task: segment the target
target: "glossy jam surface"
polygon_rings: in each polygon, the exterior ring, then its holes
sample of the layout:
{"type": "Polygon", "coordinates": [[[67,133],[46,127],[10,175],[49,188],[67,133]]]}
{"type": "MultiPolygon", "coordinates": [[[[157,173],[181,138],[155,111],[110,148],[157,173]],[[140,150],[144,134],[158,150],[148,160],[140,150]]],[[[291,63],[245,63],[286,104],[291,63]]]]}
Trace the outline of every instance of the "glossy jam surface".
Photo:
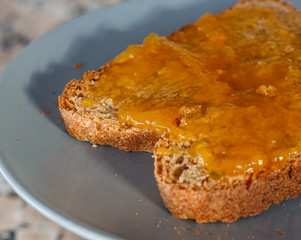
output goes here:
{"type": "MultiPolygon", "coordinates": [[[[104,66],[100,77],[90,89],[91,97],[84,102],[88,106],[104,96],[111,99],[115,105],[119,106],[119,120],[140,128],[149,128],[159,133],[168,132],[170,140],[193,143],[185,152],[208,171],[212,177],[228,176],[265,170],[277,171],[283,167],[296,152],[301,152],[301,20],[291,13],[278,13],[272,10],[255,8],[234,10],[215,15],[206,14],[197,21],[166,37],[159,37],[155,34],[150,34],[144,41],[143,45],[133,45],[104,66]]],[[[171,147],[167,149],[161,147],[156,150],[164,154],[175,154],[180,149],[171,147]]]]}

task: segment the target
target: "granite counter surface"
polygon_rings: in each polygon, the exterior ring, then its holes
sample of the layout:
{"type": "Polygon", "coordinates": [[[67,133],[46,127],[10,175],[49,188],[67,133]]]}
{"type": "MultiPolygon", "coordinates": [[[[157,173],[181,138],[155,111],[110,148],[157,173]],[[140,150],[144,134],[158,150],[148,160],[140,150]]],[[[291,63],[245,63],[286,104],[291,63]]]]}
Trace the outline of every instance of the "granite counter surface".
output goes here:
{"type": "MultiPolygon", "coordinates": [[[[124,0],[87,0],[83,1],[79,0],[0,0],[0,73],[9,62],[27,45],[31,42],[58,25],[68,20],[106,5],[115,4],[124,0]]],[[[71,240],[83,239],[79,237],[48,220],[18,197],[6,182],[0,174],[0,240],[71,240]]]]}

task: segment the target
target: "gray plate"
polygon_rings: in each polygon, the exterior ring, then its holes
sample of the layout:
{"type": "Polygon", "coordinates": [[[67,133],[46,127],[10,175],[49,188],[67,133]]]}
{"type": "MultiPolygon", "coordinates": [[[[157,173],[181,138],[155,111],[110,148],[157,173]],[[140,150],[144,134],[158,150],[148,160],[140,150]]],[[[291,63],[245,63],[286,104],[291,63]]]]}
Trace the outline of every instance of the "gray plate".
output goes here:
{"type": "MultiPolygon", "coordinates": [[[[63,124],[58,124],[59,111],[54,103],[68,81],[74,78],[79,78],[80,73],[73,68],[74,64],[83,63],[83,71],[97,68],[112,58],[130,44],[141,43],[143,38],[151,32],[165,35],[185,24],[195,20],[204,12],[220,12],[228,6],[233,5],[235,1],[185,0],[132,1],[101,9],[71,21],[52,31],[31,44],[11,62],[2,74],[0,84],[0,145],[1,159],[0,164],[3,175],[21,197],[45,216],[66,228],[88,239],[126,238],[133,239],[215,239],[219,236],[224,239],[300,239],[301,199],[289,200],[271,208],[257,216],[243,219],[231,224],[216,223],[212,224],[197,224],[193,221],[174,219],[163,205],[153,175],[153,160],[150,153],[129,153],[107,146],[100,146],[95,149],[89,144],[75,140],[66,133],[63,124]],[[45,109],[45,116],[40,114],[40,109],[45,109]],[[276,231],[286,232],[286,235],[279,235],[276,231]],[[51,114],[46,114],[47,109],[51,114]]],[[[301,2],[296,0],[294,5],[301,9],[301,2]]]]}

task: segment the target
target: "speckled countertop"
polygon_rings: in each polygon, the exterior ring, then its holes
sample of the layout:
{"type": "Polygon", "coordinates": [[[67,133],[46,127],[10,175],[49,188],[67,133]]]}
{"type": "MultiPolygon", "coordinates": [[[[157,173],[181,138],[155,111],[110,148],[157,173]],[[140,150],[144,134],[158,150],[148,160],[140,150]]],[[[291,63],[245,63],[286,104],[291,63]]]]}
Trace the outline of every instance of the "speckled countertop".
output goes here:
{"type": "MultiPolygon", "coordinates": [[[[0,73],[9,62],[28,44],[61,23],[95,9],[111,4],[115,4],[124,0],[50,0],[0,0],[0,73]]],[[[8,185],[0,174],[0,240],[73,240],[82,239],[48,220],[18,197],[8,185]]]]}

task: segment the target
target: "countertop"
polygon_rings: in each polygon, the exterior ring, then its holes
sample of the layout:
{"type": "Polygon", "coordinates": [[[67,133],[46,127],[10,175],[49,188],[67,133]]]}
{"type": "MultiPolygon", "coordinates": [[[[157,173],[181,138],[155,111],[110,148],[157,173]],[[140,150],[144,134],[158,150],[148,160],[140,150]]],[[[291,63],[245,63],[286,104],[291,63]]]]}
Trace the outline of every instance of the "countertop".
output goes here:
{"type": "MultiPolygon", "coordinates": [[[[64,22],[78,16],[106,5],[119,3],[124,0],[86,0],[84,1],[76,0],[2,0],[0,2],[0,73],[9,62],[28,44],[50,30],[64,22]]],[[[0,240],[78,240],[83,238],[77,236],[45,218],[16,195],[0,174],[0,240]]]]}

